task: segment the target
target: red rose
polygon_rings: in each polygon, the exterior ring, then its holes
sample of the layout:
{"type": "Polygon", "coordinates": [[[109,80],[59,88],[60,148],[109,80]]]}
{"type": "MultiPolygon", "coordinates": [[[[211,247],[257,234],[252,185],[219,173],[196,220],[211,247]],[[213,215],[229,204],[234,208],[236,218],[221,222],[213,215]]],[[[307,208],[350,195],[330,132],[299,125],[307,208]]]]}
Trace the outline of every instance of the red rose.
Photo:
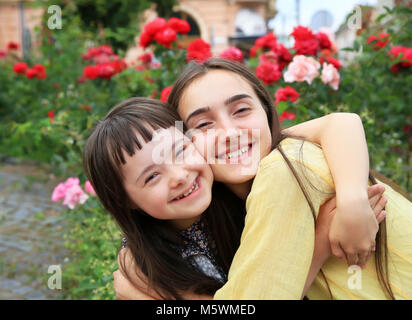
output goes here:
{"type": "Polygon", "coordinates": [[[91,65],[90,66],[86,66],[83,70],[83,75],[88,79],[92,80],[98,77],[99,75],[99,68],[97,66],[91,65]]]}
{"type": "Polygon", "coordinates": [[[281,88],[276,91],[275,96],[275,104],[277,104],[282,101],[289,101],[296,102],[296,101],[300,96],[298,92],[293,88],[289,86],[284,87],[286,88],[281,88]]]}
{"type": "Polygon", "coordinates": [[[167,23],[165,19],[163,18],[158,17],[153,20],[145,25],[144,28],[144,34],[145,32],[148,36],[153,38],[157,33],[161,31],[167,27],[167,23]]]}
{"type": "Polygon", "coordinates": [[[171,44],[171,42],[173,42],[177,40],[177,35],[176,31],[171,28],[168,27],[158,32],[155,36],[155,40],[160,44],[164,45],[164,46],[169,48],[171,44]]]}
{"type": "Polygon", "coordinates": [[[172,91],[173,86],[170,86],[165,88],[161,91],[161,95],[160,100],[164,102],[166,102],[170,93],[171,89],[172,91]]]}
{"type": "Polygon", "coordinates": [[[326,56],[327,57],[322,57],[320,58],[320,62],[323,66],[324,61],[328,62],[328,63],[333,65],[336,69],[341,69],[342,67],[341,62],[337,59],[332,57],[326,56]]]}
{"type": "Polygon", "coordinates": [[[315,36],[312,31],[309,28],[301,26],[295,26],[291,35],[293,38],[294,36],[295,41],[298,40],[303,41],[310,40],[315,38],[315,36]]]}
{"type": "Polygon", "coordinates": [[[7,56],[7,51],[3,50],[0,50],[0,59],[1,59],[7,56]]]}
{"type": "Polygon", "coordinates": [[[54,123],[54,110],[50,110],[52,111],[49,111],[47,115],[48,115],[49,118],[51,123],[54,123]]]}
{"type": "Polygon", "coordinates": [[[297,51],[297,54],[302,55],[311,55],[316,56],[319,47],[319,43],[317,39],[315,38],[311,38],[313,39],[305,40],[295,40],[295,43],[293,48],[297,51]]]}
{"type": "Polygon", "coordinates": [[[15,42],[12,41],[8,43],[7,48],[10,50],[18,50],[19,46],[19,44],[15,42]]]}
{"type": "Polygon", "coordinates": [[[37,78],[40,79],[45,79],[47,77],[47,73],[45,72],[38,72],[37,74],[37,78]]]}
{"type": "Polygon", "coordinates": [[[271,49],[275,47],[277,43],[277,39],[274,33],[270,32],[264,36],[260,37],[255,41],[254,45],[255,47],[263,49],[267,48],[271,49]]]}
{"type": "Polygon", "coordinates": [[[167,25],[178,33],[183,35],[187,34],[190,30],[190,26],[188,22],[184,20],[174,17],[173,17],[168,20],[167,25]]]}
{"type": "Polygon", "coordinates": [[[280,115],[279,120],[280,124],[281,123],[286,119],[290,120],[294,120],[296,117],[296,116],[294,113],[290,113],[286,111],[285,111],[280,115]]]}
{"type": "Polygon", "coordinates": [[[26,77],[29,79],[35,78],[34,77],[38,74],[37,70],[33,69],[27,69],[26,73],[26,77]]]}
{"type": "Polygon", "coordinates": [[[256,69],[256,73],[257,77],[261,79],[264,83],[269,85],[280,79],[282,74],[281,73],[277,64],[275,64],[267,62],[261,62],[256,69]]]}
{"type": "Polygon", "coordinates": [[[272,47],[272,51],[276,53],[278,57],[278,61],[279,69],[282,71],[287,64],[292,61],[292,56],[288,49],[282,44],[278,43],[273,49],[272,47]]]}
{"type": "Polygon", "coordinates": [[[152,62],[153,58],[153,53],[149,52],[139,56],[138,59],[139,60],[143,62],[143,63],[147,63],[150,64],[152,62]]]}
{"type": "Polygon", "coordinates": [[[372,35],[368,38],[366,42],[371,45],[374,49],[374,50],[378,50],[381,48],[385,47],[389,40],[388,37],[389,39],[390,34],[388,33],[382,33],[378,35],[380,36],[372,35]]]}
{"type": "Polygon", "coordinates": [[[235,47],[231,47],[223,51],[219,54],[220,57],[225,59],[239,62],[243,62],[243,55],[241,50],[235,47]]]}
{"type": "Polygon", "coordinates": [[[330,49],[332,46],[332,44],[327,34],[320,32],[319,31],[316,35],[317,40],[318,38],[320,48],[323,49],[330,49]]]}
{"type": "Polygon", "coordinates": [[[148,47],[153,39],[150,35],[145,32],[142,32],[140,36],[139,43],[140,46],[144,48],[148,47]]]}
{"type": "Polygon", "coordinates": [[[25,74],[27,67],[28,67],[26,63],[22,62],[18,62],[14,64],[13,69],[15,73],[20,74],[25,74]]]}
{"type": "Polygon", "coordinates": [[[250,56],[252,57],[256,57],[257,52],[260,48],[256,46],[252,46],[249,51],[250,56]]]}
{"type": "Polygon", "coordinates": [[[408,68],[408,67],[412,66],[412,48],[410,48],[399,46],[393,46],[388,54],[388,55],[393,58],[398,58],[402,53],[402,58],[400,59],[405,60],[396,64],[391,67],[393,73],[397,73],[400,69],[408,68]]]}
{"type": "Polygon", "coordinates": [[[210,50],[210,45],[201,39],[196,39],[189,44],[187,48],[187,61],[191,61],[192,60],[202,63],[211,57],[212,57],[212,54],[210,50]]]}

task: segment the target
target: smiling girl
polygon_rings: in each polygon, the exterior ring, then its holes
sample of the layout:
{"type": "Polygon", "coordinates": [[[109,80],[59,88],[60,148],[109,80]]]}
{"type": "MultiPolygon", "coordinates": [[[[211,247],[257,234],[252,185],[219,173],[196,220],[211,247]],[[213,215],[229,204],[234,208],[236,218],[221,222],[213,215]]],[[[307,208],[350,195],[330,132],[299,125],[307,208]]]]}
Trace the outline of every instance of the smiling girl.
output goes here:
{"type": "Polygon", "coordinates": [[[322,269],[328,281],[318,276],[313,287],[308,292],[309,298],[330,298],[329,287],[337,299],[374,299],[395,298],[412,299],[412,203],[386,185],[388,224],[383,224],[376,239],[376,252],[374,252],[376,230],[367,198],[367,191],[369,167],[365,137],[360,119],[355,115],[332,115],[308,122],[299,127],[281,131],[279,121],[270,96],[257,78],[243,65],[220,59],[211,59],[202,65],[193,63],[183,73],[175,83],[168,100],[177,110],[189,129],[195,129],[194,142],[205,158],[215,160],[215,154],[207,151],[225,149],[225,158],[236,161],[211,164],[215,180],[222,182],[241,198],[246,199],[247,216],[240,246],[235,256],[230,270],[228,282],[216,293],[215,298],[236,299],[299,299],[311,265],[315,232],[314,223],[320,207],[332,193],[337,192],[337,212],[333,220],[329,234],[334,255],[347,260],[349,264],[358,264],[366,267],[362,272],[363,290],[353,291],[347,288],[347,266],[336,258],[329,259],[322,269]],[[322,149],[314,144],[286,137],[301,137],[321,145],[322,149]],[[253,149],[258,149],[257,162],[252,159],[253,149]],[[254,171],[243,174],[252,162],[254,171]],[[306,130],[312,127],[322,126],[325,130],[306,130]],[[375,266],[365,263],[371,257],[375,266]],[[239,152],[245,145],[248,152],[239,152]],[[236,139],[247,143],[233,143],[236,139]]]}

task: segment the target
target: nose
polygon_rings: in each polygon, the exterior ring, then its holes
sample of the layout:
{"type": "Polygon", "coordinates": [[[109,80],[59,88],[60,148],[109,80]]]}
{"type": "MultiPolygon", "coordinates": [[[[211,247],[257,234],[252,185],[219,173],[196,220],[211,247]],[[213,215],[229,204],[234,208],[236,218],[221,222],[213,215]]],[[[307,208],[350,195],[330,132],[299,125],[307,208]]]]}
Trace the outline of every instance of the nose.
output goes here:
{"type": "Polygon", "coordinates": [[[185,184],[188,179],[189,173],[185,168],[183,165],[172,165],[169,169],[169,186],[171,189],[179,187],[185,184]]]}
{"type": "Polygon", "coordinates": [[[240,128],[237,127],[230,118],[226,117],[221,117],[217,126],[216,125],[217,132],[215,138],[215,143],[218,147],[219,145],[223,148],[229,147],[231,143],[232,144],[234,143],[237,145],[239,138],[240,135],[241,137],[241,132],[240,128]]]}

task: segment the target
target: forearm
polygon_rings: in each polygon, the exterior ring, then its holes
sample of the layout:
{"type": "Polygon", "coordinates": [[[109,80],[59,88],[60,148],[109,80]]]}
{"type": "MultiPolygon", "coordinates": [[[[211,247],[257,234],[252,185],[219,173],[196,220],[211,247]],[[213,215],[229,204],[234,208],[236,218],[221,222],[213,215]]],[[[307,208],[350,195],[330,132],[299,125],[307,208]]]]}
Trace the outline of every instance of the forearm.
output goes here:
{"type": "Polygon", "coordinates": [[[351,195],[356,195],[363,198],[367,201],[367,193],[369,169],[369,158],[367,145],[363,126],[361,120],[358,115],[349,113],[332,114],[329,122],[321,136],[321,144],[324,154],[329,166],[335,185],[338,206],[342,202],[347,200],[351,195]]]}
{"type": "Polygon", "coordinates": [[[354,195],[358,198],[363,198],[367,201],[367,192],[369,169],[369,157],[365,135],[362,123],[360,117],[353,113],[333,113],[326,116],[308,121],[290,128],[284,130],[285,133],[297,136],[301,136],[310,141],[321,145],[323,152],[328,163],[331,174],[333,178],[337,195],[337,200],[338,204],[346,200],[354,195]]]}

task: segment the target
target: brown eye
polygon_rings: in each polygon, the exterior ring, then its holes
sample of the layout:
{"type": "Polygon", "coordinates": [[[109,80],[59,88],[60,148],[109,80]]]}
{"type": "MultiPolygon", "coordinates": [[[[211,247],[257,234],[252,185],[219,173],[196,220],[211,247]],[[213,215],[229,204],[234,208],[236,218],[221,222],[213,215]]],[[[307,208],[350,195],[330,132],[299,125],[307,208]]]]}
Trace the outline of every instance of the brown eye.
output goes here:
{"type": "Polygon", "coordinates": [[[251,109],[249,108],[241,108],[237,110],[234,114],[243,113],[251,109]]]}
{"type": "Polygon", "coordinates": [[[158,174],[159,173],[154,173],[152,174],[145,180],[145,184],[149,182],[155,178],[158,174]]]}
{"type": "Polygon", "coordinates": [[[210,122],[206,122],[202,123],[194,128],[198,129],[201,129],[209,125],[210,124],[212,123],[210,122]]]}

